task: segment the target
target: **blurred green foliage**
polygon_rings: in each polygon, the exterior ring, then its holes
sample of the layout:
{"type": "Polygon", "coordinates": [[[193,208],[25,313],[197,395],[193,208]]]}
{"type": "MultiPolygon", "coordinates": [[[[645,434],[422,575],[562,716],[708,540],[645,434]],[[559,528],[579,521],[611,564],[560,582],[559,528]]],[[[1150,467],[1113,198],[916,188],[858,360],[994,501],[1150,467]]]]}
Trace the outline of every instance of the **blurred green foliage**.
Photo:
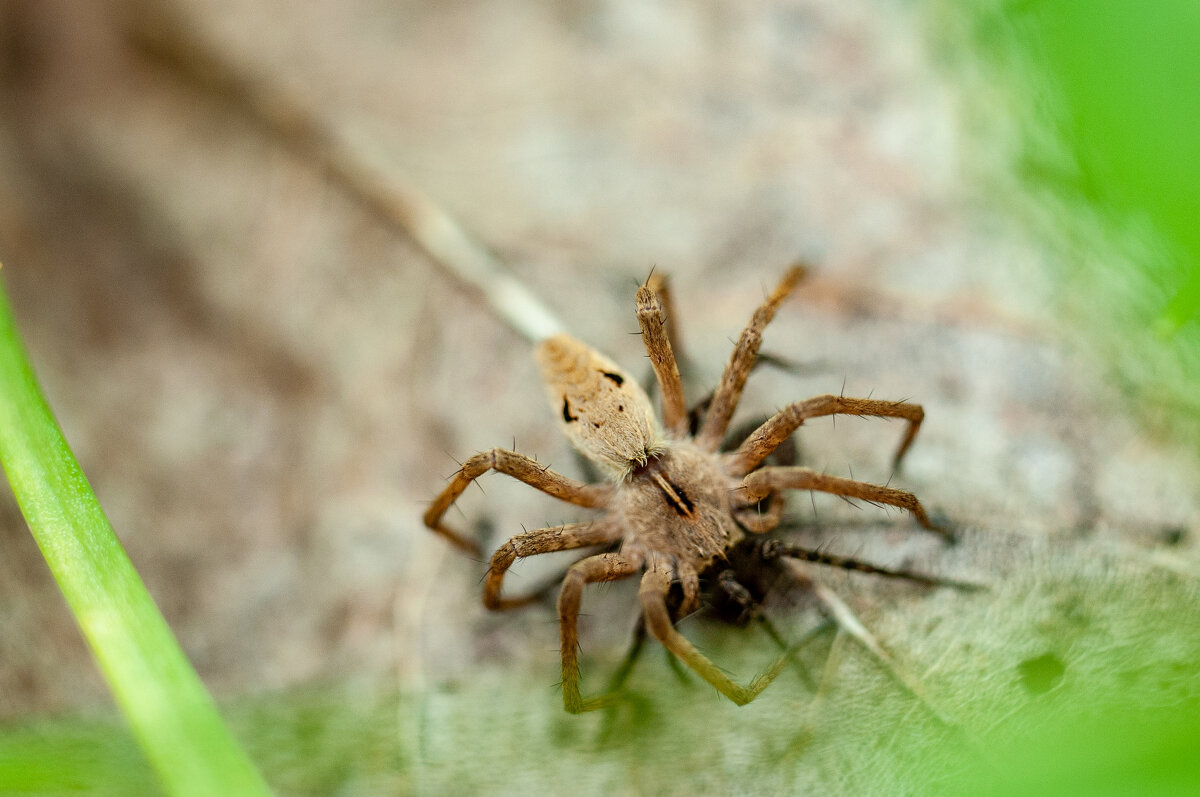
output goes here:
{"type": "MultiPolygon", "coordinates": [[[[191,666],[117,538],[50,411],[22,345],[5,290],[0,283],[0,462],[20,509],[117,702],[169,794],[268,794],[266,784],[225,727],[208,692],[191,666]]],[[[12,771],[16,782],[12,790],[40,791],[23,786],[27,777],[40,774],[17,756],[10,767],[0,767],[0,788],[12,771]]],[[[0,748],[0,765],[4,764],[8,749],[0,748]]]]}
{"type": "Polygon", "coordinates": [[[1200,787],[1200,718],[1195,700],[1168,707],[1143,707],[1137,709],[1101,707],[1086,722],[1076,718],[1066,720],[1046,711],[1039,732],[1017,744],[992,751],[996,765],[982,769],[972,778],[966,779],[957,793],[993,797],[1057,797],[1061,795],[1120,795],[1159,796],[1194,794],[1200,787]]]}
{"type": "MultiPolygon", "coordinates": [[[[965,148],[966,167],[1046,244],[1061,317],[1076,348],[1099,356],[1112,380],[1151,428],[1179,443],[1200,442],[1200,174],[1200,6],[1193,0],[995,0],[968,4],[927,0],[931,44],[961,85],[966,127],[975,137],[965,148]]],[[[1163,705],[1130,704],[1119,689],[1068,720],[1051,712],[1029,724],[1038,731],[990,752],[1006,771],[1001,779],[991,766],[964,781],[960,794],[1180,794],[1200,791],[1200,717],[1194,697],[1163,705]]],[[[1195,684],[1198,670],[1190,666],[1162,682],[1175,686],[1195,684]]],[[[1197,620],[1193,603],[1176,605],[1177,621],[1185,626],[1197,620]]],[[[1144,667],[1162,664],[1147,656],[1144,667]]]]}
{"type": "Polygon", "coordinates": [[[1146,217],[1170,243],[1181,262],[1164,270],[1175,285],[1172,299],[1163,311],[1163,318],[1173,330],[1195,317],[1200,307],[1200,224],[1196,223],[1200,196],[1200,5],[1192,0],[1156,0],[1150,3],[1121,0],[1056,1],[1013,4],[1008,12],[1018,24],[1018,44],[1025,46],[1059,88],[1063,109],[1061,130],[1078,162],[1078,188],[1090,200],[1122,215],[1146,217]]]}
{"type": "Polygon", "coordinates": [[[1162,435],[1200,443],[1200,225],[1195,222],[1200,190],[1200,5],[1192,0],[996,0],[968,3],[926,0],[932,48],[949,62],[949,73],[962,82],[963,107],[975,140],[967,142],[965,162],[991,193],[1004,198],[1045,242],[1059,290],[1058,315],[1075,334],[1075,341],[1107,363],[1110,380],[1130,398],[1139,415],[1162,435]]]}

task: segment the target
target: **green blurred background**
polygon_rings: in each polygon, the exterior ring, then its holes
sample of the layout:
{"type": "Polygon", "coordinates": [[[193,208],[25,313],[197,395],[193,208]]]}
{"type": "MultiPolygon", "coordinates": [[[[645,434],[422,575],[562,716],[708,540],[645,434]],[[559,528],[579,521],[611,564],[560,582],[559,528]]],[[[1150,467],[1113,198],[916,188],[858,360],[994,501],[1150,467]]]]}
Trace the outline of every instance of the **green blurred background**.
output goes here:
{"type": "MultiPolygon", "coordinates": [[[[1050,261],[1058,273],[1058,306],[1068,334],[1080,355],[1093,357],[1128,399],[1130,410],[1156,434],[1193,449],[1200,444],[1200,62],[1200,4],[1186,0],[1015,0],[995,3],[928,3],[932,43],[961,81],[968,123],[1016,131],[1013,181],[985,166],[983,183],[998,187],[999,206],[1028,220],[1057,253],[1050,261]]],[[[1173,705],[1116,708],[1121,696],[1113,695],[1113,706],[1095,705],[1096,715],[1080,723],[1047,714],[1043,729],[1001,756],[1013,765],[1014,782],[1004,787],[986,773],[965,792],[1018,794],[1183,794],[1200,790],[1200,724],[1194,699],[1173,705]]],[[[1179,622],[1192,625],[1200,619],[1190,605],[1180,613],[1179,622]]]]}
{"type": "Polygon", "coordinates": [[[950,53],[949,70],[964,67],[975,79],[964,83],[964,105],[980,120],[1016,134],[1015,183],[1003,187],[1002,196],[1049,241],[1061,247],[1051,262],[1060,272],[1060,306],[1081,348],[1100,356],[1139,414],[1166,438],[1186,434],[1199,444],[1200,314],[1200,152],[1196,145],[1200,130],[1200,6],[1186,0],[1159,0],[1155,2],[1032,0],[962,4],[928,3],[934,52],[950,53]]]}

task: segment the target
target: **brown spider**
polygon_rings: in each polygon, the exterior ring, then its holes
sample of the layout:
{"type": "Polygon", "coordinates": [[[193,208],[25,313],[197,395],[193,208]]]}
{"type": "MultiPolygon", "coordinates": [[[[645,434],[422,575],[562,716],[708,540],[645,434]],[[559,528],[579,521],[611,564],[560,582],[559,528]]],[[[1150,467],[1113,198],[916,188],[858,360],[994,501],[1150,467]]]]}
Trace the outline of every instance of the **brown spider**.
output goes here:
{"type": "MultiPolygon", "coordinates": [[[[563,476],[514,451],[497,448],[469,458],[423,516],[426,526],[466,552],[480,554],[477,544],[442,523],[444,513],[473,480],[494,468],[558,499],[606,512],[594,521],[540,529],[513,536],[494,553],[486,578],[482,601],[492,611],[524,606],[539,596],[502,597],[502,577],[517,558],[591,546],[619,544],[619,549],[583,558],[567,569],[557,603],[561,629],[562,686],[565,709],[575,714],[610,704],[613,694],[584,700],[579,689],[578,622],[583,586],[643,574],[638,594],[646,629],[673,654],[738,706],[750,702],[780,673],[788,658],[787,652],[745,687],[733,681],[675,629],[672,619],[694,611],[699,605],[699,577],[742,541],[746,532],[764,533],[778,526],[787,489],[815,490],[906,509],[926,528],[934,528],[918,500],[910,492],[820,473],[802,466],[762,466],[763,461],[808,418],[840,414],[903,418],[909,425],[893,460],[898,465],[924,418],[920,405],[826,394],[788,405],[756,429],[735,450],[721,451],[723,438],[758,353],[763,330],[806,271],[794,266],[757,310],[742,333],[694,436],[689,433],[689,415],[662,303],[648,282],[637,291],[637,317],[662,395],[663,421],[660,426],[646,392],[611,360],[563,333],[540,342],[535,354],[561,427],[573,444],[609,477],[605,483],[587,484],[563,476]],[[683,597],[677,609],[668,603],[672,582],[679,583],[683,597]]],[[[895,573],[791,546],[781,546],[772,555],[845,566],[891,575],[895,573]]]]}

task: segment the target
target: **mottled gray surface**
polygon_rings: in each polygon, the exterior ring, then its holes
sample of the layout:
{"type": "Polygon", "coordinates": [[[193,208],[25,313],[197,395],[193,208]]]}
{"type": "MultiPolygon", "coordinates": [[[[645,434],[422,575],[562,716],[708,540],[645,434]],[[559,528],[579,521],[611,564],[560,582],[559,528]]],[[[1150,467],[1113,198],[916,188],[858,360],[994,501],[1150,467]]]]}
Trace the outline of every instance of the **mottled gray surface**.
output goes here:
{"type": "MultiPolygon", "coordinates": [[[[972,532],[950,551],[904,518],[823,499],[804,539],[887,564],[906,563],[994,584],[986,595],[935,594],[838,573],[826,577],[953,718],[979,711],[990,723],[1022,708],[1017,665],[1052,649],[1084,683],[1113,645],[1161,645],[1165,662],[1188,652],[1162,609],[1194,604],[1200,474],[1194,455],[1150,438],[1056,336],[1043,247],[998,213],[963,177],[991,165],[958,130],[954,84],[930,66],[919,16],[896,2],[643,3],[639,2],[307,2],[182,2],[199,35],[241,68],[300,97],[321,118],[434,198],[504,259],[582,337],[633,370],[641,367],[632,292],[653,265],[670,273],[696,384],[713,384],[742,323],[789,261],[809,257],[819,268],[770,329],[764,348],[805,364],[801,375],[756,372],[741,417],[759,416],[792,399],[839,390],[922,402],[929,418],[897,484],[972,532]],[[1068,600],[1088,606],[1089,633],[1055,632],[1068,600]]],[[[472,714],[485,689],[515,690],[531,739],[558,738],[569,719],[556,716],[556,633],[549,607],[496,618],[477,605],[481,569],[424,533],[418,517],[458,457],[510,442],[572,474],[578,469],[551,421],[526,342],[500,323],[486,305],[238,111],[124,45],[113,5],[57,0],[0,4],[5,49],[0,117],[0,260],[23,332],[52,405],[130,555],[207,683],[225,697],[365,674],[427,692],[438,730],[418,745],[433,764],[450,760],[489,722],[472,714]]],[[[10,498],[4,497],[0,578],[0,718],[102,703],[105,690],[10,498]]],[[[801,448],[810,465],[883,482],[898,426],[848,419],[804,429],[801,448]]],[[[583,515],[493,476],[464,497],[462,524],[489,523],[495,537],[583,515]]],[[[896,723],[909,722],[913,701],[852,645],[826,699],[838,706],[817,727],[861,721],[873,693],[893,694],[896,723]]],[[[615,662],[632,621],[631,593],[618,586],[586,604],[585,661],[594,687],[615,662]]],[[[707,717],[748,744],[802,703],[797,681],[755,710],[703,701],[707,717]]],[[[775,785],[839,782],[856,794],[863,783],[828,762],[846,738],[830,731],[812,752],[813,773],[775,785]]],[[[754,636],[742,677],[767,660],[770,645],[754,636]]],[[[717,786],[749,751],[729,742],[717,786]]],[[[798,496],[797,521],[810,524],[813,506],[798,496]]]]}

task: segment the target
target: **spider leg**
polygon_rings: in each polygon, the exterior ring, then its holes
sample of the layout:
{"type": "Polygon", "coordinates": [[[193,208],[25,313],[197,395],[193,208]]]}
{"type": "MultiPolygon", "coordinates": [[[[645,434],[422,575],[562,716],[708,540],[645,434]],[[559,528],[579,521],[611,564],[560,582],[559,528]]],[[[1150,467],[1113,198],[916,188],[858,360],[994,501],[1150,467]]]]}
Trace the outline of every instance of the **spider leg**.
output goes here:
{"type": "MultiPolygon", "coordinates": [[[[753,533],[760,534],[768,532],[779,526],[786,503],[785,494],[781,491],[774,491],[753,505],[733,508],[733,514],[738,523],[753,533]]],[[[795,464],[798,457],[798,446],[795,438],[788,438],[768,455],[767,462],[777,466],[790,466],[795,464]]],[[[764,418],[746,420],[733,429],[727,436],[727,441],[731,439],[739,441],[744,440],[767,419],[764,418]]],[[[758,362],[762,362],[761,355],[758,362]]]]}
{"type": "Polygon", "coordinates": [[[700,603],[700,593],[699,576],[696,570],[690,564],[681,561],[676,564],[676,573],[683,592],[683,599],[679,607],[677,616],[681,618],[691,614],[699,609],[700,603]]]}
{"type": "Polygon", "coordinates": [[[672,343],[676,356],[681,363],[687,359],[684,355],[678,329],[673,297],[668,278],[664,272],[652,270],[646,281],[646,285],[658,298],[666,317],[665,322],[665,329],[668,340],[672,343]]]}
{"type": "Polygon", "coordinates": [[[759,695],[780,673],[790,657],[790,651],[782,656],[765,671],[757,676],[745,687],[734,682],[685,638],[672,624],[666,602],[666,598],[671,582],[670,568],[665,563],[656,563],[644,574],[639,590],[639,596],[648,630],[676,657],[737,705],[745,705],[759,695]]]}
{"type": "Polygon", "coordinates": [[[517,558],[522,558],[549,552],[570,550],[610,542],[620,537],[620,529],[613,523],[602,520],[597,522],[587,522],[544,528],[513,536],[496,550],[491,560],[483,591],[483,603],[489,610],[505,610],[523,606],[540,598],[542,590],[515,598],[501,598],[503,579],[509,568],[517,558]]]}
{"type": "Polygon", "coordinates": [[[721,445],[729,422],[741,396],[748,376],[754,364],[762,339],[763,330],[773,318],[778,307],[807,272],[803,266],[796,266],[788,270],[780,283],[754,313],[749,323],[741,334],[712,399],[710,406],[695,440],[696,444],[707,451],[715,451],[721,445]]]}
{"type": "Polygon", "coordinates": [[[803,647],[833,626],[833,622],[826,618],[797,641],[789,643],[765,614],[760,612],[755,619],[764,630],[770,639],[782,650],[786,652],[793,663],[796,671],[807,688],[811,691],[816,691],[818,687],[812,676],[799,658],[793,652],[803,647]]]}
{"type": "MultiPolygon", "coordinates": [[[[920,682],[906,672],[890,655],[837,594],[827,587],[809,578],[800,562],[784,556],[782,562],[786,569],[798,582],[808,585],[842,632],[855,639],[875,657],[889,672],[898,683],[921,702],[941,723],[950,728],[958,728],[957,724],[944,715],[929,698],[920,682]]],[[[832,675],[831,667],[827,666],[825,674],[822,679],[822,688],[818,690],[819,698],[824,691],[825,684],[832,675]]]]}
{"type": "Polygon", "coordinates": [[[679,437],[686,436],[688,429],[688,415],[678,363],[674,354],[668,325],[669,319],[654,289],[647,283],[637,291],[637,314],[643,337],[662,395],[663,421],[668,431],[679,437]]]}
{"type": "Polygon", "coordinates": [[[546,468],[527,456],[508,450],[495,448],[471,457],[463,463],[439,496],[432,503],[424,515],[425,525],[465,552],[478,556],[481,552],[476,542],[445,526],[442,522],[443,515],[472,481],[490,470],[502,472],[558,499],[585,507],[603,507],[611,493],[611,488],[606,485],[590,485],[568,478],[546,468]]]}
{"type": "Polygon", "coordinates": [[[859,572],[906,580],[927,586],[947,586],[967,591],[974,591],[986,589],[983,585],[942,578],[877,566],[852,558],[839,556],[776,540],[765,540],[759,548],[760,556],[766,561],[784,557],[859,572]]]}
{"type": "Polygon", "coordinates": [[[776,528],[780,522],[786,501],[782,492],[774,491],[747,506],[733,509],[732,513],[739,524],[747,530],[753,533],[766,533],[776,528]],[[761,511],[761,503],[764,498],[767,502],[766,512],[761,511]]]}
{"type": "Polygon", "coordinates": [[[805,467],[781,467],[767,466],[754,471],[745,476],[741,492],[743,500],[750,505],[775,491],[783,489],[796,489],[815,490],[851,498],[858,498],[872,503],[892,505],[911,512],[920,524],[928,530],[939,531],[929,519],[917,498],[911,493],[893,488],[820,473],[805,467]]]}
{"type": "MultiPolygon", "coordinates": [[[[802,374],[812,366],[794,362],[782,357],[760,350],[751,368],[750,375],[761,367],[766,366],[794,374],[802,374]]],[[[711,405],[715,392],[715,388],[707,391],[700,400],[688,408],[688,423],[690,432],[694,435],[699,429],[711,405]]],[[[753,422],[743,430],[744,423],[726,432],[725,445],[721,450],[733,447],[728,441],[733,440],[739,443],[758,427],[766,418],[753,422]]],[[[676,354],[682,364],[686,361],[680,354],[676,345],[676,354]]]]}
{"type": "MultiPolygon", "coordinates": [[[[816,690],[816,685],[804,664],[793,654],[800,648],[807,644],[827,627],[831,622],[827,619],[804,635],[804,637],[795,643],[789,644],[771,621],[764,608],[746,586],[739,582],[733,571],[725,569],[717,579],[718,586],[729,599],[740,608],[741,614],[733,621],[735,625],[745,625],[752,621],[756,622],[773,642],[789,657],[806,686],[812,690],[816,690]]],[[[770,561],[759,553],[760,557],[765,561],[770,561]]]]}
{"type": "Polygon", "coordinates": [[[732,570],[724,570],[718,575],[717,585],[730,601],[738,607],[740,613],[732,621],[734,625],[743,626],[749,623],[751,619],[759,617],[761,606],[748,589],[738,581],[736,576],[732,570]]]}
{"type": "Polygon", "coordinates": [[[562,680],[564,707],[569,713],[579,713],[604,707],[613,703],[614,695],[608,694],[587,700],[583,699],[579,688],[578,641],[578,618],[584,586],[589,583],[613,581],[634,575],[640,567],[639,563],[616,553],[605,553],[586,558],[574,564],[566,574],[558,601],[558,610],[561,628],[561,646],[562,680]]]}
{"type": "Polygon", "coordinates": [[[731,475],[740,476],[750,472],[809,418],[833,415],[848,415],[903,418],[908,421],[908,428],[894,456],[893,466],[898,467],[904,455],[915,438],[924,417],[923,409],[918,405],[905,402],[855,398],[830,395],[822,395],[788,405],[767,421],[748,437],[737,450],[723,457],[724,466],[731,475]]]}

